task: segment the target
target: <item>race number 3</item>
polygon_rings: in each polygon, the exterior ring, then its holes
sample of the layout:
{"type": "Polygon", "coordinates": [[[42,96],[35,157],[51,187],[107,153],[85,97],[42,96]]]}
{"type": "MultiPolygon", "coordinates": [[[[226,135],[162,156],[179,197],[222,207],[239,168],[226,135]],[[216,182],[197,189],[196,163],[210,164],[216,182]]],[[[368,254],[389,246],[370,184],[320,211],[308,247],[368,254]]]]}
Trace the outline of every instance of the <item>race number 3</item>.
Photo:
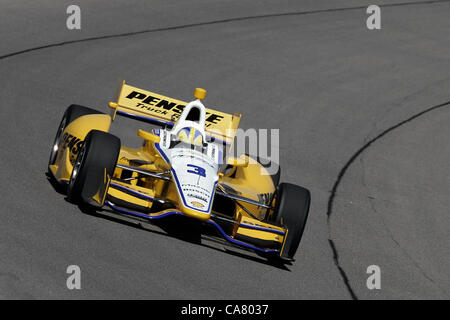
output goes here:
{"type": "Polygon", "coordinates": [[[206,177],[206,173],[204,168],[195,165],[189,164],[187,166],[193,169],[191,170],[187,170],[188,173],[191,173],[196,174],[203,177],[206,177]]]}

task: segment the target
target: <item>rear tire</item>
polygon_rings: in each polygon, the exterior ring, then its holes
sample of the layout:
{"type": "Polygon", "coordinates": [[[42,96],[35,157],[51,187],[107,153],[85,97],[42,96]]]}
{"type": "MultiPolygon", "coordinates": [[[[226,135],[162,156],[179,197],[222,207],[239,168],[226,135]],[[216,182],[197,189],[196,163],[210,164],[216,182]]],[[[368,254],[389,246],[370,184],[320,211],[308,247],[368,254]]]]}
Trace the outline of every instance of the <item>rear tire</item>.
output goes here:
{"type": "Polygon", "coordinates": [[[88,134],[74,164],[72,174],[69,182],[67,196],[68,200],[75,203],[86,202],[96,194],[104,180],[105,168],[107,175],[112,176],[119,156],[121,143],[119,138],[109,133],[92,129],[88,134]]]}
{"type": "Polygon", "coordinates": [[[309,190],[299,186],[287,183],[281,183],[278,188],[274,214],[273,219],[278,225],[287,227],[288,231],[281,258],[289,260],[293,260],[303,234],[308,216],[311,199],[309,190]]]}
{"type": "MultiPolygon", "coordinates": [[[[58,154],[60,150],[60,145],[63,133],[66,127],[72,122],[76,119],[80,117],[85,115],[96,114],[103,114],[102,112],[89,108],[79,105],[71,104],[66,110],[63,116],[57,131],[52,148],[49,159],[48,166],[55,164],[58,154]]],[[[51,173],[51,171],[48,167],[48,172],[51,173]]]]}

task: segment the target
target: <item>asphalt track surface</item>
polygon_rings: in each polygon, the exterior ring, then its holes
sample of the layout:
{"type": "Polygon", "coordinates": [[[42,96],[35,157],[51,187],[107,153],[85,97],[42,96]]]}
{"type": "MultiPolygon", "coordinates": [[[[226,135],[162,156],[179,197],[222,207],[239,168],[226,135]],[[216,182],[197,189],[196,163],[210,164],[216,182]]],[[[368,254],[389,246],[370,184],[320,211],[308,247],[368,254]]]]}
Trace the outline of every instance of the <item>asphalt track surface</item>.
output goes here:
{"type": "MultiPolygon", "coordinates": [[[[420,1],[399,5],[394,2],[378,1],[382,5],[382,30],[368,31],[365,10],[370,1],[147,1],[77,1],[82,10],[82,30],[70,31],[65,28],[67,1],[2,1],[0,5],[0,135],[1,149],[0,298],[61,299],[89,298],[174,299],[449,299],[450,295],[450,181],[449,177],[450,133],[450,1],[420,1]],[[243,115],[242,128],[280,128],[281,180],[309,187],[313,198],[309,220],[294,265],[284,269],[265,264],[261,260],[190,242],[157,229],[147,230],[85,213],[56,192],[45,176],[50,147],[64,109],[73,102],[103,110],[114,96],[118,78],[140,87],[188,101],[195,86],[208,89],[207,102],[226,112],[240,111],[243,115]],[[66,289],[67,265],[79,265],[82,272],[82,290],[66,289]],[[381,266],[381,290],[367,290],[367,267],[371,265],[381,266]]],[[[119,119],[113,130],[129,140],[143,124],[119,119]]]]}

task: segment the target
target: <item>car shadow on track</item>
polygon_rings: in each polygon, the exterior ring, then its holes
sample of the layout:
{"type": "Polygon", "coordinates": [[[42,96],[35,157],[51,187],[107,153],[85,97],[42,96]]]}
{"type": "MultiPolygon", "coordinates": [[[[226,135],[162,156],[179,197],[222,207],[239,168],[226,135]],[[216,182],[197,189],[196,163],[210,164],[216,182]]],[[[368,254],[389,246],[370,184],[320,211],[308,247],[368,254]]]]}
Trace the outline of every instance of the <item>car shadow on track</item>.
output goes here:
{"type": "MultiPolygon", "coordinates": [[[[230,245],[219,238],[214,238],[218,235],[212,229],[188,218],[180,216],[170,216],[158,221],[149,222],[144,219],[127,217],[126,215],[119,214],[110,209],[104,209],[98,210],[90,206],[83,204],[77,204],[78,207],[82,213],[98,218],[121,224],[141,230],[173,238],[211,249],[237,257],[277,268],[286,271],[290,271],[286,264],[281,261],[263,258],[252,252],[246,251],[230,245]],[[212,245],[219,243],[220,247],[212,245]]],[[[66,186],[60,184],[53,178],[51,174],[46,173],[47,179],[57,193],[66,196],[66,186]]],[[[66,197],[65,201],[70,202],[66,197]]]]}
{"type": "Polygon", "coordinates": [[[179,216],[168,217],[161,221],[150,222],[143,220],[132,218],[128,218],[116,213],[112,210],[105,209],[98,211],[84,205],[78,205],[79,209],[84,213],[95,217],[122,224],[138,229],[164,236],[173,238],[211,249],[237,257],[278,268],[287,271],[291,270],[284,264],[277,261],[268,260],[262,257],[257,256],[251,252],[239,252],[240,249],[233,247],[229,247],[221,241],[215,241],[210,238],[203,238],[202,235],[212,235],[215,233],[207,227],[194,223],[189,219],[179,216]],[[214,243],[222,244],[222,248],[212,245],[214,243]],[[158,231],[156,228],[162,229],[158,231]]]}

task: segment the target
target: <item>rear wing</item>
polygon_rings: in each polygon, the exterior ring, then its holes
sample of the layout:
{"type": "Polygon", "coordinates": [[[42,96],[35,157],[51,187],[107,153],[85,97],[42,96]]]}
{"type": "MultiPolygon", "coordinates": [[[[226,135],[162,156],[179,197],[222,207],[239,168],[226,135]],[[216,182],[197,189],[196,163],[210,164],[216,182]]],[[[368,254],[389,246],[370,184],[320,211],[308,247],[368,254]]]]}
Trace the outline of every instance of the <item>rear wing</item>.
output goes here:
{"type": "MultiPolygon", "coordinates": [[[[116,114],[130,117],[135,119],[152,123],[158,125],[172,127],[178,119],[187,103],[183,101],[175,99],[134,87],[127,84],[123,80],[117,101],[108,104],[113,110],[112,118],[115,119],[116,114]]],[[[240,113],[229,114],[206,108],[206,119],[205,130],[207,135],[228,144],[232,145],[241,117],[240,113]]]]}

